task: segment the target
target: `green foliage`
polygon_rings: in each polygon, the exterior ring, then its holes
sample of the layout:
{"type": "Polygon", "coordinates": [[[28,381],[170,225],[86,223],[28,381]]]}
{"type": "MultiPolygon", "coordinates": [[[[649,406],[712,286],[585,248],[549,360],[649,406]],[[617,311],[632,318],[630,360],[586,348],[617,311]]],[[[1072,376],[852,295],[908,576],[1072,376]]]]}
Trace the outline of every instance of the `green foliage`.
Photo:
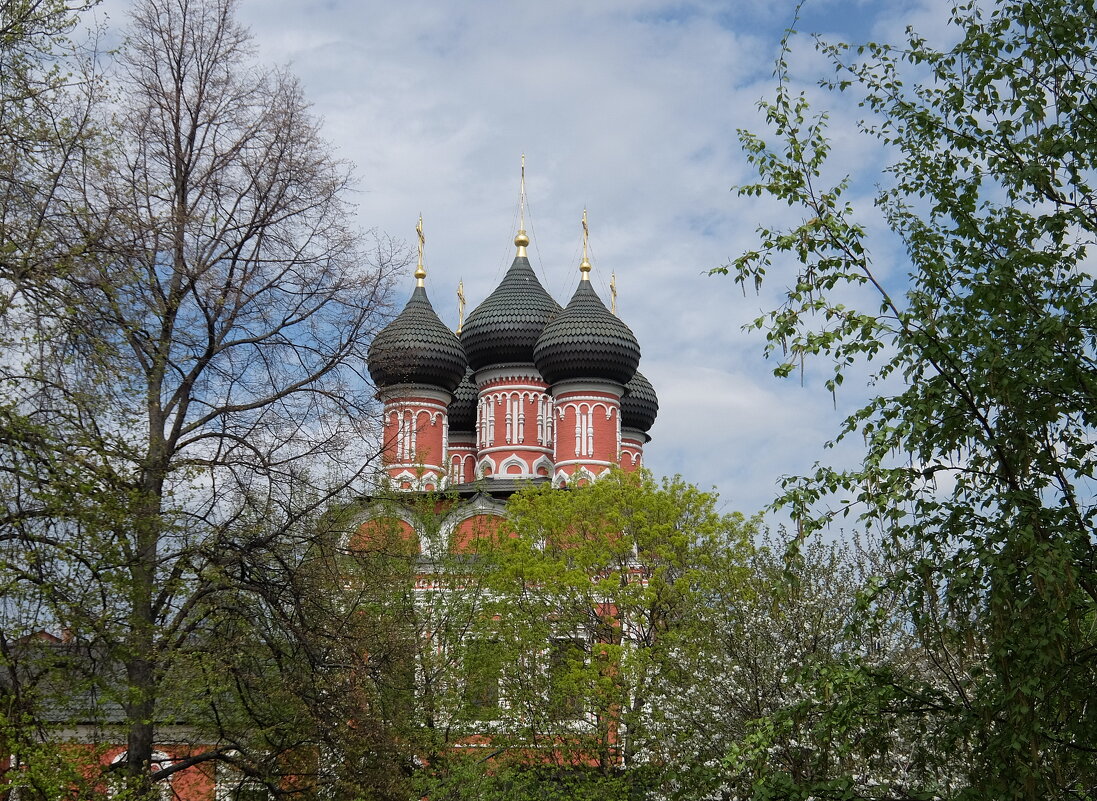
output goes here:
{"type": "Polygon", "coordinates": [[[6,769],[0,776],[0,793],[6,798],[14,797],[31,801],[52,801],[59,798],[70,798],[76,801],[101,797],[101,787],[98,783],[99,776],[87,770],[88,764],[99,756],[99,749],[84,745],[74,745],[41,740],[36,734],[37,721],[34,717],[9,714],[0,715],[0,743],[4,744],[6,769]]]}
{"type": "Polygon", "coordinates": [[[365,798],[432,797],[463,772],[463,757],[471,735],[481,732],[493,717],[492,694],[498,699],[497,678],[505,658],[490,641],[474,636],[486,614],[484,564],[450,547],[448,524],[460,500],[445,493],[398,493],[374,496],[365,507],[353,506],[344,511],[345,543],[336,556],[337,591],[343,615],[335,629],[345,642],[352,691],[337,713],[352,722],[341,741],[334,744],[338,756],[336,793],[341,797],[365,798]]]}
{"type": "Polygon", "coordinates": [[[987,798],[1086,797],[1097,791],[1092,680],[1097,665],[1094,501],[1097,317],[1090,250],[1097,234],[1095,67],[1097,16],[1092,2],[957,2],[950,15],[960,41],[941,51],[911,30],[902,44],[821,45],[837,69],[829,88],[857,93],[868,115],[862,127],[893,157],[876,202],[906,249],[910,267],[905,287],[873,267],[866,230],[847,198],[849,180],[826,183],[826,114],[812,116],[804,95],[793,91],[782,59],[776,98],[761,105],[779,140],[775,146],[745,131],[740,138],[761,179],[739,193],[774,196],[803,214],[804,222],[784,229],[760,228],[761,245],[721,270],[745,285],[759,286],[772,266],[791,258],[801,265],[780,306],[753,324],[767,333],[767,352],[783,357],[775,373],[786,376],[814,355],[832,360],[826,387],[833,392],[858,360],[876,362],[875,380],[900,389],[876,396],[846,420],[838,439],[857,433],[866,443],[861,467],[845,471],[820,466],[813,475],[787,481],[779,503],[789,508],[805,534],[851,512],[881,537],[899,568],[888,585],[927,649],[939,660],[936,684],[872,674],[874,690],[845,712],[867,719],[883,708],[906,707],[911,726],[938,714],[940,763],[961,757],[962,789],[919,786],[896,776],[891,787],[870,791],[849,781],[824,793],[832,797],[901,793],[987,798]],[[848,303],[849,286],[873,288],[879,305],[861,310],[848,303]],[[959,643],[965,656],[949,658],[959,643]]]}
{"type": "Polygon", "coordinates": [[[4,686],[19,720],[40,737],[71,731],[129,745],[127,759],[109,770],[138,797],[201,761],[231,763],[248,777],[278,783],[286,770],[305,785],[322,771],[285,755],[316,752],[331,724],[329,694],[341,686],[325,665],[338,664],[337,611],[325,602],[316,565],[317,511],[343,499],[370,463],[368,424],[375,407],[358,374],[387,284],[388,259],[401,257],[381,245],[371,267],[344,199],[348,167],[329,153],[293,76],[255,63],[248,32],[235,21],[233,0],[136,3],[107,87],[95,69],[94,42],[69,42],[87,4],[62,0],[16,0],[0,4],[0,345],[6,354],[0,369],[0,543],[0,647],[9,663],[4,686]],[[63,680],[34,684],[23,644],[42,631],[64,634],[74,647],[55,648],[63,680]],[[153,774],[151,760],[165,723],[190,723],[187,758],[153,774]]]}
{"type": "Polygon", "coordinates": [[[500,703],[489,730],[490,744],[480,749],[494,788],[510,797],[641,797],[675,783],[680,766],[656,754],[665,731],[656,724],[660,713],[654,703],[684,705],[695,678],[678,669],[682,661],[715,646],[705,615],[715,597],[734,597],[745,581],[753,525],[739,516],[718,513],[715,496],[672,478],[658,483],[648,475],[615,471],[590,485],[564,490],[541,487],[517,493],[508,503],[509,526],[481,545],[476,562],[488,593],[468,635],[478,652],[486,642],[509,669],[498,672],[500,703]]]}

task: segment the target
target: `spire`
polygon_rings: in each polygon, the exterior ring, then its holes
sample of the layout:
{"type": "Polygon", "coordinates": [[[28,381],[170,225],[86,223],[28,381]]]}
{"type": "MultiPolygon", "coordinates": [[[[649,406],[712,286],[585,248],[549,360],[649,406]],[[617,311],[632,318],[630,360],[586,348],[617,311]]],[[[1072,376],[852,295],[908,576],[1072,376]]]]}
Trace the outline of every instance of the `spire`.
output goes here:
{"type": "Polygon", "coordinates": [[[459,317],[456,332],[458,336],[460,335],[463,327],[464,317],[464,312],[466,300],[463,288],[463,280],[459,280],[459,282],[456,293],[458,300],[458,311],[459,317]]]}
{"type": "Polygon", "coordinates": [[[517,257],[526,257],[527,253],[526,248],[530,241],[524,228],[524,213],[526,200],[525,187],[525,157],[522,153],[521,160],[520,201],[520,217],[519,228],[513,243],[517,246],[517,257]]]}
{"type": "Polygon", "coordinates": [[[589,281],[589,274],[592,268],[588,258],[588,250],[589,232],[587,220],[587,210],[584,208],[582,219],[583,237],[583,257],[579,267],[582,281],[589,281]]]}
{"type": "Polygon", "coordinates": [[[617,314],[617,289],[615,277],[615,273],[611,271],[611,276],[609,284],[611,295],[611,313],[615,315],[617,314]]]}
{"type": "Polygon", "coordinates": [[[416,284],[417,287],[424,287],[426,274],[423,261],[425,240],[423,229],[423,219],[421,213],[416,228],[418,236],[418,257],[417,268],[415,272],[416,284]]]}

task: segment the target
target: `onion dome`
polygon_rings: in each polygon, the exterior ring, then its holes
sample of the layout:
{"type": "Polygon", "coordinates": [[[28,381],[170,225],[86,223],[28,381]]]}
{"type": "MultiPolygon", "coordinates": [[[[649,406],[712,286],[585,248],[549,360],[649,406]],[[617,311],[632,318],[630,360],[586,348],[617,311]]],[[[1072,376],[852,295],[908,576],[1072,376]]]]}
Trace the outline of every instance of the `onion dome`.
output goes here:
{"type": "Polygon", "coordinates": [[[460,382],[466,370],[467,360],[457,336],[439,319],[428,299],[425,288],[426,272],[423,265],[424,243],[423,222],[421,214],[416,229],[418,236],[418,264],[415,272],[416,288],[402,312],[376,335],[368,350],[367,365],[371,376],[378,387],[385,387],[401,384],[425,384],[453,392],[460,382]]]}
{"type": "Polygon", "coordinates": [[[635,337],[627,325],[605,307],[589,281],[589,274],[592,268],[587,256],[589,231],[585,209],[582,217],[583,239],[583,257],[579,267],[581,278],[579,285],[565,309],[545,327],[534,348],[534,362],[545,381],[551,384],[570,379],[604,379],[624,385],[632,379],[640,359],[640,349],[635,337]]]}
{"type": "Polygon", "coordinates": [[[461,341],[467,355],[469,364],[475,371],[493,365],[512,363],[532,363],[534,347],[547,323],[560,313],[560,306],[540,284],[525,253],[525,247],[528,241],[523,230],[515,240],[519,248],[518,254],[500,284],[465,320],[461,334],[461,341]]]}
{"type": "Polygon", "coordinates": [[[454,432],[474,432],[476,421],[478,390],[472,379],[474,374],[471,369],[466,369],[464,377],[453,393],[453,399],[448,408],[449,431],[454,432]]]}
{"type": "Polygon", "coordinates": [[[621,400],[621,423],[623,428],[629,428],[647,432],[653,425],[658,413],[658,400],[652,385],[638,370],[631,380],[625,384],[625,392],[621,400]]]}
{"type": "Polygon", "coordinates": [[[378,387],[410,383],[431,385],[452,392],[459,384],[466,368],[466,358],[459,339],[439,318],[433,309],[423,286],[419,285],[400,314],[376,335],[369,348],[367,362],[370,374],[378,387]]]}
{"type": "Polygon", "coordinates": [[[547,383],[551,384],[570,379],[605,379],[624,385],[633,378],[640,358],[640,349],[635,337],[627,325],[609,311],[601,301],[584,272],[584,276],[569,303],[559,315],[547,325],[537,342],[534,352],[534,363],[547,383]]]}

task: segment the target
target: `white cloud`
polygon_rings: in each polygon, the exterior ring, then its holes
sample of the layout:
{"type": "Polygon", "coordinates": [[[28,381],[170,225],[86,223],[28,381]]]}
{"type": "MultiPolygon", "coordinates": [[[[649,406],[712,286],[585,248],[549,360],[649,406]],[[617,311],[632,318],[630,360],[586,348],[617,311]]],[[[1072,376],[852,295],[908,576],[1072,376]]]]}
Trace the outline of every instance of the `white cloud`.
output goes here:
{"type": "MultiPolygon", "coordinates": [[[[826,392],[772,379],[759,334],[744,334],[740,328],[770,303],[782,285],[778,278],[762,297],[743,294],[731,280],[703,274],[751,245],[757,224],[775,225],[792,212],[773,201],[736,199],[729,187],[753,178],[735,136],[737,127],[763,128],[755,101],[773,90],[772,65],[782,29],[791,22],[794,2],[667,2],[663,0],[541,3],[486,2],[241,0],[241,19],[254,30],[263,60],[291,64],[325,123],[325,135],[359,168],[361,223],[410,239],[420,211],[425,219],[430,298],[445,321],[456,325],[454,290],[460,278],[472,306],[486,297],[513,257],[519,154],[527,153],[533,260],[548,290],[565,303],[577,282],[581,211],[589,208],[596,286],[606,301],[609,273],[618,275],[621,315],[637,334],[645,354],[642,368],[660,395],[661,409],[647,461],[657,472],[679,472],[699,485],[717,484],[733,507],[754,509],[768,501],[778,475],[810,469],[839,419],[826,392]]],[[[945,2],[822,0],[807,5],[806,26],[818,23],[837,36],[899,30],[906,19],[937,20],[945,2]]],[[[849,133],[854,99],[828,97],[838,160],[854,172],[865,166],[864,144],[849,133]]],[[[811,80],[822,62],[802,36],[793,58],[800,79],[811,80]]],[[[398,292],[411,293],[411,275],[398,292]]]]}

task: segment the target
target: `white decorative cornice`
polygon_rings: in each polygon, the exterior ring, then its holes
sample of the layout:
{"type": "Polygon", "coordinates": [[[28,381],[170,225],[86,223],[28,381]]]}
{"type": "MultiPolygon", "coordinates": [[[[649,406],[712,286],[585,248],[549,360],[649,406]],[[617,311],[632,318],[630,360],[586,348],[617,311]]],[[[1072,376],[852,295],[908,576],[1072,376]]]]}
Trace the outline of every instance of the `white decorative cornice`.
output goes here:
{"type": "Polygon", "coordinates": [[[603,396],[572,396],[555,402],[555,412],[560,419],[564,419],[567,409],[573,409],[584,413],[599,408],[604,410],[606,420],[612,419],[615,414],[619,414],[619,406],[603,396]]]}
{"type": "Polygon", "coordinates": [[[352,526],[340,536],[339,548],[345,552],[351,551],[352,539],[363,525],[370,521],[388,517],[398,519],[405,523],[413,530],[418,541],[421,556],[431,558],[431,544],[428,538],[421,537],[420,524],[408,508],[395,501],[375,501],[367,506],[362,513],[352,518],[352,526]]]}
{"type": "Polygon", "coordinates": [[[440,539],[448,545],[451,543],[453,535],[459,525],[467,520],[480,515],[488,515],[506,518],[506,504],[484,492],[477,492],[468,502],[459,504],[445,516],[440,526],[440,539]]]}
{"type": "Polygon", "coordinates": [[[479,449],[478,453],[482,455],[504,453],[529,452],[551,456],[552,452],[550,448],[543,446],[528,444],[512,445],[497,446],[479,449]]]}
{"type": "Polygon", "coordinates": [[[574,393],[602,393],[611,395],[619,399],[624,395],[624,385],[607,380],[595,379],[574,379],[557,382],[551,386],[551,394],[556,398],[574,393]]]}
{"type": "Polygon", "coordinates": [[[603,460],[585,459],[576,459],[557,461],[555,465],[558,474],[561,468],[569,466],[578,465],[580,469],[575,472],[585,469],[588,466],[599,466],[607,469],[615,463],[603,460]]]}
{"type": "Polygon", "coordinates": [[[634,428],[622,427],[621,432],[621,439],[638,443],[642,445],[652,440],[646,432],[634,428]]]}
{"type": "Polygon", "coordinates": [[[515,363],[509,364],[497,365],[477,371],[474,375],[474,381],[478,388],[482,388],[486,385],[503,382],[510,384],[524,384],[521,388],[546,392],[547,385],[540,373],[532,363],[515,363]]]}
{"type": "Polygon", "coordinates": [[[401,401],[411,398],[425,398],[437,401],[445,408],[452,402],[453,395],[437,387],[421,384],[398,384],[381,389],[377,394],[378,398],[387,404],[401,401]]]}
{"type": "Polygon", "coordinates": [[[584,466],[569,474],[565,471],[558,469],[553,478],[553,487],[558,488],[564,484],[568,484],[575,480],[580,480],[585,479],[592,483],[596,481],[608,471],[609,467],[608,464],[604,469],[595,474],[584,466]]]}

